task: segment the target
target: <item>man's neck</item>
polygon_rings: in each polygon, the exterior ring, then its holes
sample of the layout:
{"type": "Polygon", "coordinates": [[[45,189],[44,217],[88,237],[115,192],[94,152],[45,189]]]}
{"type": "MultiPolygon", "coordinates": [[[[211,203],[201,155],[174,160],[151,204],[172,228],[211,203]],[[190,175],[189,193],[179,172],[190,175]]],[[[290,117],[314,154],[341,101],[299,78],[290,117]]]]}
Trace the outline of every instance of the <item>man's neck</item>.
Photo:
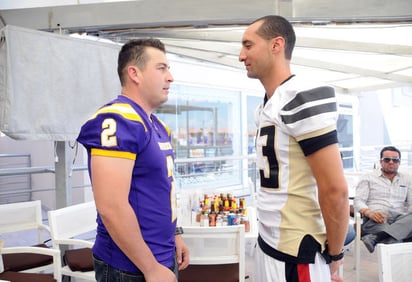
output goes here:
{"type": "Polygon", "coordinates": [[[293,75],[289,73],[287,76],[284,76],[277,80],[274,80],[265,85],[266,84],[263,84],[266,92],[266,95],[268,99],[273,95],[277,88],[292,77],[293,75]]]}
{"type": "Polygon", "coordinates": [[[389,173],[382,170],[381,169],[382,174],[392,182],[397,173],[398,172],[391,172],[389,173]]]}

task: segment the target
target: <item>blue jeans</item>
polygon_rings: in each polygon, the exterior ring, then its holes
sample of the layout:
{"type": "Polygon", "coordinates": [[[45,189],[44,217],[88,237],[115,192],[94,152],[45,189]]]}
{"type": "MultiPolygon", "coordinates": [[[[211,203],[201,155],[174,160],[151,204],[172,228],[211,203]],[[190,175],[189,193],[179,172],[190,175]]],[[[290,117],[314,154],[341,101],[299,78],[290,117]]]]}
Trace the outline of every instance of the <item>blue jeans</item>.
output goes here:
{"type": "MultiPolygon", "coordinates": [[[[110,266],[100,259],[93,255],[94,267],[95,273],[95,277],[97,282],[144,282],[146,281],[143,274],[139,274],[133,273],[128,272],[117,269],[110,266]]],[[[178,269],[177,264],[175,259],[174,265],[171,269],[175,274],[178,278],[178,269]]]]}
{"type": "Polygon", "coordinates": [[[356,235],[356,233],[352,224],[349,224],[348,229],[348,231],[345,239],[344,246],[348,245],[350,243],[355,239],[356,235]]]}

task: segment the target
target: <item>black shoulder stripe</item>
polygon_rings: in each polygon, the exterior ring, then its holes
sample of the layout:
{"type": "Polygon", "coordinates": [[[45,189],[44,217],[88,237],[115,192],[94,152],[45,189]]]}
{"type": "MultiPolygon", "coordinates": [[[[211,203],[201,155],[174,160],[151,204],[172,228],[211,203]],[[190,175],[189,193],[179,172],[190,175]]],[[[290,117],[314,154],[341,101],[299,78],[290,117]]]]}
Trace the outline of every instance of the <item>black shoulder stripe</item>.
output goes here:
{"type": "Polygon", "coordinates": [[[324,113],[331,112],[335,112],[337,111],[337,107],[336,103],[332,102],[331,103],[323,104],[303,109],[300,111],[294,114],[286,115],[281,115],[282,121],[286,124],[290,124],[300,120],[302,120],[309,117],[318,115],[324,113]]]}
{"type": "Polygon", "coordinates": [[[335,93],[333,88],[328,86],[321,86],[323,87],[319,87],[312,89],[300,92],[296,94],[296,97],[283,107],[282,110],[287,111],[293,110],[294,109],[306,103],[324,99],[333,98],[335,97],[335,93]]]}

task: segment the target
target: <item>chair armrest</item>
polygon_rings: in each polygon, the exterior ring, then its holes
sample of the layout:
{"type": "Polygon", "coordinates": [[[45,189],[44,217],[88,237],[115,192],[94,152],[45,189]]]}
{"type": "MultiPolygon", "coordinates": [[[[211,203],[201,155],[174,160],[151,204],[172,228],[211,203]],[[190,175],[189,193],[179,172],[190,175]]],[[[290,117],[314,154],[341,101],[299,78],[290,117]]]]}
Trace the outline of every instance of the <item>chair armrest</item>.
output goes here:
{"type": "Polygon", "coordinates": [[[41,247],[29,246],[19,246],[17,247],[5,247],[1,249],[0,253],[3,254],[22,253],[31,253],[49,255],[54,257],[56,255],[60,255],[60,251],[55,249],[41,247]]]}
{"type": "Polygon", "coordinates": [[[45,230],[50,234],[51,230],[50,232],[50,227],[44,224],[43,224],[39,226],[39,228],[45,230]]]}
{"type": "Polygon", "coordinates": [[[355,220],[356,230],[356,234],[359,236],[361,236],[361,228],[362,220],[362,216],[358,210],[355,214],[355,220]]]}
{"type": "Polygon", "coordinates": [[[61,277],[61,274],[60,269],[62,264],[61,263],[61,255],[60,250],[49,248],[38,247],[26,246],[20,246],[16,247],[9,247],[1,248],[0,251],[0,255],[3,254],[29,253],[39,254],[52,256],[53,258],[53,275],[56,280],[56,281],[60,281],[61,277]]]}
{"type": "Polygon", "coordinates": [[[359,211],[355,211],[355,224],[356,228],[355,233],[356,231],[355,246],[355,273],[356,281],[359,281],[360,277],[360,259],[361,235],[361,228],[362,220],[361,215],[359,211]]]}
{"type": "Polygon", "coordinates": [[[94,244],[94,242],[88,241],[81,239],[59,239],[54,242],[54,244],[65,245],[78,245],[83,247],[92,248],[94,244]]]}

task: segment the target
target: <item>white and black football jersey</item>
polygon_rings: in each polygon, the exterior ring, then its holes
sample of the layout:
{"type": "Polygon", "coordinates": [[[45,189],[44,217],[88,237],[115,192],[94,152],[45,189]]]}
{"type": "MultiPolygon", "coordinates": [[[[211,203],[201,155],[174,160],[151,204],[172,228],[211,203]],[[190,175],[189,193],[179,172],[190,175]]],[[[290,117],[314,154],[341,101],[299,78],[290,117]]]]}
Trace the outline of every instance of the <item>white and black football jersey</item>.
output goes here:
{"type": "Polygon", "coordinates": [[[325,228],[318,202],[317,186],[309,165],[305,157],[328,145],[337,143],[336,125],[338,116],[337,109],[337,102],[333,88],[325,85],[310,85],[294,76],[292,76],[276,89],[275,93],[258,108],[255,116],[258,129],[256,139],[257,162],[260,173],[261,186],[258,192],[258,203],[259,233],[261,238],[272,248],[279,252],[299,259],[306,255],[302,250],[306,247],[301,244],[305,236],[310,236],[323,247],[326,237],[325,228]]]}

